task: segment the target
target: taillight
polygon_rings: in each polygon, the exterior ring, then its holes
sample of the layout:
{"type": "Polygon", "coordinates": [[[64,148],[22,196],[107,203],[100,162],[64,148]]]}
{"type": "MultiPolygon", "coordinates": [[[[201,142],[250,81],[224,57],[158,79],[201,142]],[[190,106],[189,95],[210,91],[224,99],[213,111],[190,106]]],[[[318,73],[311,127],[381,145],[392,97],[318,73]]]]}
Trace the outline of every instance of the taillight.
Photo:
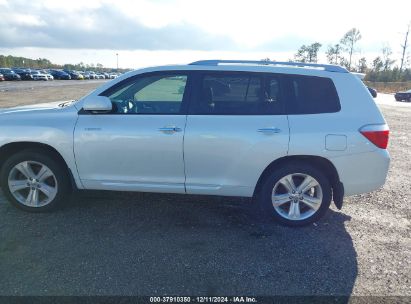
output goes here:
{"type": "Polygon", "coordinates": [[[388,145],[389,137],[389,129],[387,125],[385,124],[379,124],[377,125],[367,125],[363,127],[359,130],[362,135],[364,136],[371,142],[378,147],[382,149],[386,149],[388,145]]]}

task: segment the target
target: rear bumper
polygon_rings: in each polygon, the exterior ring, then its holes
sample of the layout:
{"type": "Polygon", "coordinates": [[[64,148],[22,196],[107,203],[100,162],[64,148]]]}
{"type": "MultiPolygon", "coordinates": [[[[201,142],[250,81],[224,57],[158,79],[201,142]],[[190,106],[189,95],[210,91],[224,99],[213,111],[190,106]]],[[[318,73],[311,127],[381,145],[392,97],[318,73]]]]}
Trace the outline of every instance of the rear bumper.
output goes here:
{"type": "Polygon", "coordinates": [[[388,151],[381,149],[376,149],[375,151],[338,157],[330,159],[336,168],[339,175],[340,180],[344,187],[344,195],[347,196],[370,192],[376,190],[385,184],[389,167],[390,159],[388,151]]]}

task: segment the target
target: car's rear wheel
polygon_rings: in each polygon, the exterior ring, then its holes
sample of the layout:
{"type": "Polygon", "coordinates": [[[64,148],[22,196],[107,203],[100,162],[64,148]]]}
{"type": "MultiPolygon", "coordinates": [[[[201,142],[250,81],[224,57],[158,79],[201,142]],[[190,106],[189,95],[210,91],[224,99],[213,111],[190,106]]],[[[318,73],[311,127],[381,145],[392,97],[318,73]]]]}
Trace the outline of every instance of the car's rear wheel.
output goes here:
{"type": "Polygon", "coordinates": [[[264,216],[268,216],[280,223],[289,226],[302,226],[310,224],[317,221],[325,214],[329,207],[331,202],[331,186],[325,174],[313,166],[303,163],[287,164],[278,170],[274,170],[265,180],[260,195],[259,200],[260,206],[264,216]]]}
{"type": "Polygon", "coordinates": [[[52,210],[62,205],[68,197],[70,190],[70,183],[67,171],[64,165],[54,157],[47,155],[44,151],[36,150],[27,150],[15,154],[5,161],[0,173],[1,185],[4,193],[10,202],[17,208],[32,212],[40,212],[52,210]]]}

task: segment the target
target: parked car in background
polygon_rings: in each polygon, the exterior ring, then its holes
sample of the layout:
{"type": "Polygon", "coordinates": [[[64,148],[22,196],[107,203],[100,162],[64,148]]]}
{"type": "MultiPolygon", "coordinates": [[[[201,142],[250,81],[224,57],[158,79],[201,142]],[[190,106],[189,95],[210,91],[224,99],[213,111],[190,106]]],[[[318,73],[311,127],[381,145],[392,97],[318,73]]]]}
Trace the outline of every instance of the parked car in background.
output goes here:
{"type": "Polygon", "coordinates": [[[5,80],[11,81],[20,80],[21,80],[21,77],[11,69],[9,68],[0,68],[0,73],[3,74],[5,80]]]}
{"type": "Polygon", "coordinates": [[[61,70],[56,70],[52,69],[48,72],[55,78],[53,79],[66,80],[70,80],[71,78],[71,76],[65,72],[61,70]]]}
{"type": "Polygon", "coordinates": [[[12,70],[16,73],[21,77],[21,80],[33,80],[32,74],[30,69],[18,68],[13,68],[12,70]]]}
{"type": "Polygon", "coordinates": [[[252,208],[263,218],[267,217],[289,226],[302,226],[316,222],[327,212],[332,200],[340,210],[344,197],[374,191],[384,184],[389,167],[390,157],[388,151],[389,128],[378,107],[363,84],[344,68],[339,66],[306,63],[246,61],[221,60],[206,60],[185,65],[154,67],[131,72],[104,84],[91,93],[77,101],[28,106],[0,111],[0,179],[2,191],[14,207],[33,212],[48,211],[59,206],[68,198],[72,188],[102,190],[164,192],[186,194],[254,197],[252,208]]]}
{"type": "Polygon", "coordinates": [[[118,77],[119,76],[115,73],[110,73],[109,76],[110,79],[114,79],[118,77]]]}
{"type": "Polygon", "coordinates": [[[32,71],[31,72],[31,73],[33,80],[38,81],[40,80],[47,81],[49,80],[48,76],[46,74],[36,70],[32,71]]]}
{"type": "Polygon", "coordinates": [[[95,79],[95,74],[93,74],[87,71],[86,70],[83,74],[84,78],[87,79],[95,79]]]}
{"type": "Polygon", "coordinates": [[[72,80],[82,80],[84,79],[83,75],[76,71],[72,70],[62,70],[66,73],[69,74],[72,80]]]}
{"type": "Polygon", "coordinates": [[[367,86],[368,91],[369,91],[373,98],[376,98],[377,97],[377,93],[376,89],[372,88],[367,86]]]}
{"type": "Polygon", "coordinates": [[[91,71],[87,71],[86,73],[88,73],[91,80],[92,79],[98,79],[98,78],[95,72],[91,71]]]}
{"type": "Polygon", "coordinates": [[[38,70],[39,72],[46,75],[48,80],[54,80],[54,77],[50,74],[48,70],[38,70]]]}
{"type": "Polygon", "coordinates": [[[105,76],[104,75],[100,73],[96,73],[95,76],[96,74],[96,79],[105,79],[105,76]]]}
{"type": "Polygon", "coordinates": [[[3,75],[4,74],[0,74],[0,81],[4,81],[5,79],[3,75]]]}
{"type": "Polygon", "coordinates": [[[90,79],[90,75],[87,73],[83,71],[78,72],[82,75],[85,80],[89,80],[90,79]]]}
{"type": "Polygon", "coordinates": [[[411,89],[406,91],[397,92],[394,96],[396,100],[397,101],[406,101],[411,102],[411,89]]]}

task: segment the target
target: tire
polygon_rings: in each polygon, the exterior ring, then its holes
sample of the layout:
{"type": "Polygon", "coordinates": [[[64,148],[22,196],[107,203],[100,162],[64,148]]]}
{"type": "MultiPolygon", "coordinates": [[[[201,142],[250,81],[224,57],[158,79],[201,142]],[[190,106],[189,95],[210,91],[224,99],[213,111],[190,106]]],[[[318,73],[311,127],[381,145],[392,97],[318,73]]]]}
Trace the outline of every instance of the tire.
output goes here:
{"type": "Polygon", "coordinates": [[[25,211],[32,212],[45,212],[54,210],[62,206],[68,198],[71,191],[70,181],[66,166],[47,152],[42,150],[24,150],[13,155],[6,160],[3,165],[0,172],[0,181],[4,194],[12,205],[25,211]]]}
{"type": "Polygon", "coordinates": [[[332,195],[331,185],[326,175],[315,167],[303,162],[297,162],[293,163],[289,163],[282,167],[274,171],[268,176],[264,180],[257,200],[259,205],[259,210],[262,217],[274,220],[283,225],[295,227],[308,225],[317,221],[326,213],[330,206],[332,195]],[[298,188],[308,181],[311,181],[303,191],[298,188]],[[291,178],[292,186],[289,182],[291,178]]]}

